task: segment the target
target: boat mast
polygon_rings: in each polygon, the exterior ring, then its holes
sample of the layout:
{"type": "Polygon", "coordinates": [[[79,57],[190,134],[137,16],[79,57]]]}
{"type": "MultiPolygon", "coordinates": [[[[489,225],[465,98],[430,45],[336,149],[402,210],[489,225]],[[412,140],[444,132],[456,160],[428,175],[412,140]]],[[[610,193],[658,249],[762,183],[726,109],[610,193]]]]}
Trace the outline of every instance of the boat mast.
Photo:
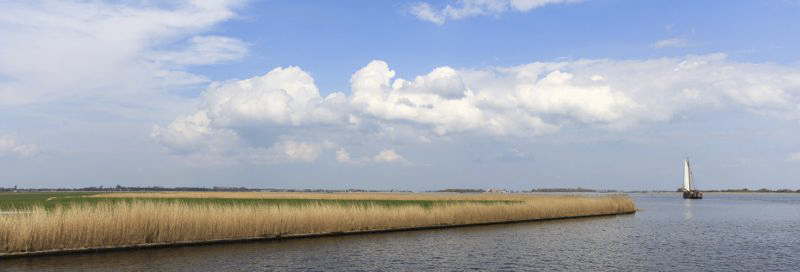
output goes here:
{"type": "Polygon", "coordinates": [[[684,191],[690,191],[692,190],[691,186],[692,180],[691,181],[692,178],[688,157],[685,161],[684,182],[683,187],[684,191]]]}

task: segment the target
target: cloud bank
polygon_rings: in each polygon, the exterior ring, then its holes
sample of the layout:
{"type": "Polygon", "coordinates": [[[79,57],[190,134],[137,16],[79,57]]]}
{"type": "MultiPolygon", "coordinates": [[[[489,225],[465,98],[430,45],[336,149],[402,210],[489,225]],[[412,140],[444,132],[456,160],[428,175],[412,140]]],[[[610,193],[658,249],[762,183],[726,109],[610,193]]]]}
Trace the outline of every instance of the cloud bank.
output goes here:
{"type": "Polygon", "coordinates": [[[424,144],[465,136],[528,139],[555,133],[566,127],[583,127],[613,131],[623,130],[645,123],[669,121],[677,114],[697,110],[736,110],[778,118],[800,119],[800,68],[768,63],[743,63],[730,60],[723,53],[680,57],[637,60],[592,59],[557,62],[536,62],[518,66],[481,69],[458,69],[444,66],[410,79],[398,78],[386,61],[372,61],[351,75],[351,93],[334,92],[322,97],[311,75],[297,67],[276,68],[263,75],[248,79],[213,83],[202,95],[203,106],[193,113],[179,117],[164,126],[156,125],[150,135],[176,156],[210,161],[279,163],[288,161],[313,162],[326,153],[335,153],[335,160],[342,163],[393,162],[407,161],[396,150],[396,143],[409,141],[424,144]],[[371,147],[354,158],[348,150],[365,146],[371,147]]]}
{"type": "Polygon", "coordinates": [[[230,37],[201,35],[211,27],[234,17],[234,8],[240,4],[238,0],[218,0],[214,1],[179,1],[175,2],[123,1],[108,3],[93,1],[52,1],[0,2],[0,38],[0,95],[0,105],[16,105],[90,97],[99,98],[129,97],[153,93],[167,88],[209,82],[205,77],[185,71],[187,66],[215,64],[240,58],[247,53],[247,44],[230,37]]]}

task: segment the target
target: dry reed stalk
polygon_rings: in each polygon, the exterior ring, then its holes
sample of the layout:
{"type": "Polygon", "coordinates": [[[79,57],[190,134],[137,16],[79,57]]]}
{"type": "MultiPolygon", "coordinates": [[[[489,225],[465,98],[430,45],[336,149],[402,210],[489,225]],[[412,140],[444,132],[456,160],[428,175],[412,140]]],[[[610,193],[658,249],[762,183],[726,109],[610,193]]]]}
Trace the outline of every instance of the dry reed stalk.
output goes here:
{"type": "Polygon", "coordinates": [[[515,204],[493,204],[459,203],[426,208],[415,206],[347,206],[318,204],[299,206],[245,205],[193,205],[177,202],[162,203],[144,202],[119,203],[106,205],[83,205],[66,208],[58,208],[49,211],[39,207],[31,209],[29,213],[0,217],[0,252],[5,253],[68,249],[123,246],[158,243],[256,237],[274,237],[278,236],[433,226],[594,215],[627,213],[636,210],[633,202],[628,196],[573,197],[546,197],[515,204]]]}

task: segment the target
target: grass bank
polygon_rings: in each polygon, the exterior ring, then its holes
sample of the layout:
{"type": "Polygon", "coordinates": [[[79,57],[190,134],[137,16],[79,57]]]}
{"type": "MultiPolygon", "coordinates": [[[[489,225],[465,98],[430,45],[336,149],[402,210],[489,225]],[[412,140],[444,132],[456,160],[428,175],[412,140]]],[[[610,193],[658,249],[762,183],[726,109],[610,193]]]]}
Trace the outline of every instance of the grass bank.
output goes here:
{"type": "MultiPolygon", "coordinates": [[[[0,253],[8,253],[107,247],[259,237],[268,237],[407,228],[553,218],[626,213],[635,211],[634,202],[626,196],[461,195],[394,195],[390,197],[365,194],[329,194],[326,199],[310,194],[291,194],[295,200],[336,200],[304,202],[300,205],[282,205],[275,202],[224,204],[214,201],[237,199],[228,195],[205,196],[196,198],[206,202],[167,201],[179,196],[164,196],[162,201],[152,201],[158,197],[142,194],[137,197],[117,197],[125,201],[107,202],[91,202],[46,208],[40,205],[26,208],[27,213],[0,216],[0,253]],[[407,201],[432,204],[384,205],[378,204],[360,205],[342,205],[344,200],[377,203],[381,201],[407,201]]],[[[107,195],[95,195],[100,199],[114,198],[107,195]]],[[[281,199],[271,195],[262,199],[281,199]]],[[[247,200],[257,199],[251,196],[247,200]]]]}

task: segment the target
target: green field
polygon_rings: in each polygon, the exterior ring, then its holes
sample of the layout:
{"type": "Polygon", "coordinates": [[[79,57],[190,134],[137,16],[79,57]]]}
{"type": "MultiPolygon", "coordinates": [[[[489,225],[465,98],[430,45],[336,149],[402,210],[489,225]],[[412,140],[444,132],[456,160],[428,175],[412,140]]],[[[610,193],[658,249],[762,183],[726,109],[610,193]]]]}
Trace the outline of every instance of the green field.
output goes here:
{"type": "Polygon", "coordinates": [[[0,210],[11,210],[28,208],[37,205],[41,205],[49,207],[52,207],[61,203],[70,201],[74,201],[74,199],[80,199],[82,196],[95,194],[96,193],[84,192],[0,192],[0,210]]]}
{"type": "Polygon", "coordinates": [[[465,203],[496,204],[517,204],[523,201],[503,200],[365,200],[343,199],[309,199],[257,198],[253,199],[225,198],[107,198],[84,197],[97,193],[85,192],[38,192],[34,193],[19,192],[15,193],[0,193],[0,211],[28,209],[35,206],[42,206],[49,209],[59,206],[66,207],[74,205],[95,204],[109,204],[123,202],[153,202],[168,203],[177,202],[189,204],[239,205],[260,205],[283,206],[318,205],[356,206],[404,206],[411,205],[429,208],[439,205],[445,205],[465,203]]]}

